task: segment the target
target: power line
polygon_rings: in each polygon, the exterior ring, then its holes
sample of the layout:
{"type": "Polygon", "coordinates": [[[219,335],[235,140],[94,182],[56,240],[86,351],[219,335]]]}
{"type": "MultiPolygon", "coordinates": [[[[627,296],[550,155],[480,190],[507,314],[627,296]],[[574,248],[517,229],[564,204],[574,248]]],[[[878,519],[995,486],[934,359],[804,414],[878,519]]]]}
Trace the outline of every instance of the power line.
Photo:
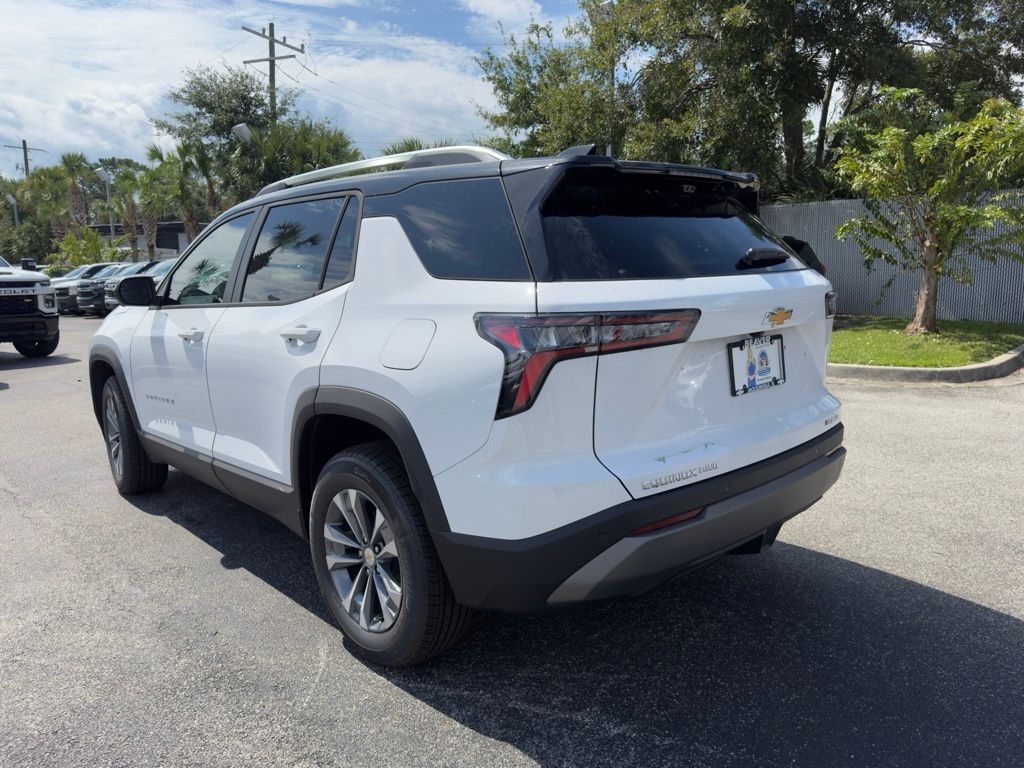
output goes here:
{"type": "MultiPolygon", "coordinates": [[[[296,61],[303,69],[316,77],[324,80],[339,88],[350,92],[369,100],[383,105],[395,111],[407,113],[415,117],[419,120],[422,118],[420,114],[405,108],[377,98],[361,92],[348,86],[343,85],[311,69],[301,62],[296,61]]],[[[428,120],[423,123],[429,122],[433,124],[432,130],[448,130],[448,128],[432,120],[428,120]]]]}
{"type": "Polygon", "coordinates": [[[275,55],[275,46],[280,45],[299,53],[305,53],[304,43],[297,47],[287,43],[285,37],[279,40],[275,37],[274,22],[269,22],[269,35],[266,28],[259,32],[243,25],[242,30],[268,41],[268,57],[246,60],[242,63],[249,65],[264,61],[269,62],[269,102],[271,123],[276,122],[277,115],[276,110],[276,77],[277,61],[284,59],[291,59],[296,58],[294,54],[279,56],[275,55]]]}

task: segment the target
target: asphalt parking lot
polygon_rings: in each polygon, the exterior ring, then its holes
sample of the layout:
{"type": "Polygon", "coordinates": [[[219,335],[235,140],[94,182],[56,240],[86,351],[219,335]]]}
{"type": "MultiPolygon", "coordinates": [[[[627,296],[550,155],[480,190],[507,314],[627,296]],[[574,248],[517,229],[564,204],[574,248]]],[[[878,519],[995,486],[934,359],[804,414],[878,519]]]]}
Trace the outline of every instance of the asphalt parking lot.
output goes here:
{"type": "Polygon", "coordinates": [[[976,386],[834,385],[843,403],[849,453],[843,478],[822,502],[784,527],[778,545],[767,555],[728,558],[640,599],[553,618],[479,616],[466,643],[422,669],[393,672],[368,667],[349,654],[320,600],[305,544],[272,520],[173,471],[163,493],[127,501],[115,492],[87,394],[86,343],[99,320],[62,317],[62,344],[53,358],[27,362],[5,344],[0,352],[0,765],[669,766],[1021,766],[1024,760],[1024,375],[976,386]]]}

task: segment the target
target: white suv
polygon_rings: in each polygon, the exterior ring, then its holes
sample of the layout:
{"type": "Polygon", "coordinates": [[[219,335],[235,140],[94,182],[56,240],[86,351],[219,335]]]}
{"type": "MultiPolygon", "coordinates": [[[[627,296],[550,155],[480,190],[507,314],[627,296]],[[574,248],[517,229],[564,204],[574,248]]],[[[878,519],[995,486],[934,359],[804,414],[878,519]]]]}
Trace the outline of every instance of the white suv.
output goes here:
{"type": "Polygon", "coordinates": [[[554,158],[514,160],[480,147],[452,147],[339,166],[279,182],[214,220],[156,289],[147,276],[125,278],[117,288],[121,306],[100,327],[89,350],[92,398],[119,491],[129,494],[158,490],[170,465],[270,514],[309,541],[318,584],[341,628],[366,658],[390,666],[415,664],[447,648],[463,634],[472,608],[535,612],[638,594],[724,553],[759,551],[774,541],[783,521],[814,504],[837,479],[844,460],[839,402],[827,391],[824,378],[833,312],[829,282],[798,259],[756,216],[757,182],[751,175],[675,165],[618,161],[576,149],[554,158]]]}

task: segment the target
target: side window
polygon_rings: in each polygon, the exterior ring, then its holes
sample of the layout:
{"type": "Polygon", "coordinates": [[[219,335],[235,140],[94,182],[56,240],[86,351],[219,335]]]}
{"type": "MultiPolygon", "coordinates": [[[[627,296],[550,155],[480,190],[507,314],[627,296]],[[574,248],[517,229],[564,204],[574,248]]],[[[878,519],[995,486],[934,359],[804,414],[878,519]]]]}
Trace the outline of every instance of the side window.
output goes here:
{"type": "Polygon", "coordinates": [[[226,221],[203,238],[171,276],[165,303],[169,305],[180,305],[222,303],[235,256],[254,214],[250,212],[226,221]]]}
{"type": "Polygon", "coordinates": [[[334,288],[350,280],[354,256],[355,243],[360,215],[358,198],[352,196],[346,206],[341,223],[337,230],[325,270],[322,288],[327,289],[334,288]]]}
{"type": "Polygon", "coordinates": [[[344,196],[274,206],[269,209],[247,268],[241,299],[242,303],[291,301],[311,295],[318,290],[326,256],[339,215],[346,201],[344,196]]]}
{"type": "Polygon", "coordinates": [[[436,278],[493,280],[532,280],[531,275],[501,182],[497,177],[417,184],[386,201],[376,198],[368,198],[367,205],[373,204],[372,215],[392,215],[397,216],[426,270],[436,278]]]}

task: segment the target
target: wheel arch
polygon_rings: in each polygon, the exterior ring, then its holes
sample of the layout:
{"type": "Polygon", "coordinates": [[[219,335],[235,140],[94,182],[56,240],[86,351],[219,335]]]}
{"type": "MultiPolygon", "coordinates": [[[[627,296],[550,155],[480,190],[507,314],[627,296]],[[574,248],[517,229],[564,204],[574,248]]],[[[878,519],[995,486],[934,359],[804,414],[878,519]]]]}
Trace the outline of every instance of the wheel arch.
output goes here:
{"type": "Polygon", "coordinates": [[[105,382],[112,375],[116,378],[126,402],[135,430],[141,433],[140,422],[134,404],[124,371],[115,351],[106,347],[95,347],[90,351],[89,367],[90,390],[93,408],[97,423],[102,425],[102,393],[105,382]]]}
{"type": "Polygon", "coordinates": [[[292,448],[293,483],[299,498],[300,508],[306,511],[304,526],[308,526],[308,513],[316,480],[322,467],[330,457],[322,446],[335,446],[339,450],[352,445],[383,439],[390,441],[397,449],[409,478],[412,489],[420,504],[430,533],[450,531],[448,521],[429,466],[416,433],[405,414],[390,401],[367,391],[343,387],[321,386],[300,396],[293,427],[292,448]],[[323,439],[324,428],[344,432],[340,439],[323,439]]]}

